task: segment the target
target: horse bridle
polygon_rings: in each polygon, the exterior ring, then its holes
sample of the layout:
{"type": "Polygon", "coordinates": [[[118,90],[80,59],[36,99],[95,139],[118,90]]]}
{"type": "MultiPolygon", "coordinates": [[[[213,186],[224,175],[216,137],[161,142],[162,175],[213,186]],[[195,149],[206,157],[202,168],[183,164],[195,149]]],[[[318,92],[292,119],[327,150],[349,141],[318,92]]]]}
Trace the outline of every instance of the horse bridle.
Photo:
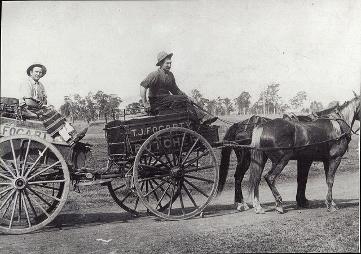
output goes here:
{"type": "Polygon", "coordinates": [[[360,127],[357,127],[359,128],[355,131],[352,130],[353,125],[356,119],[356,116],[360,114],[360,107],[358,104],[358,106],[354,112],[354,114],[353,118],[351,122],[351,126],[350,127],[353,134],[358,135],[357,133],[360,129],[360,127]]]}

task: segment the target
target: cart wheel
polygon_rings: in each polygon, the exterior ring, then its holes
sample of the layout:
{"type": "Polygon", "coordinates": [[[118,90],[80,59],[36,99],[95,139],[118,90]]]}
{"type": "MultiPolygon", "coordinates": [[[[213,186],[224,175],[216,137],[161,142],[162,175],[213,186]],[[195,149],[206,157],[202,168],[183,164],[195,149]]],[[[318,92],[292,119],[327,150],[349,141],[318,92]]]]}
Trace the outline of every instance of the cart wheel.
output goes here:
{"type": "Polygon", "coordinates": [[[45,226],[53,220],[59,213],[64,205],[68,194],[70,181],[69,173],[67,165],[63,157],[56,147],[44,140],[37,137],[24,135],[15,135],[0,139],[0,232],[11,234],[19,234],[31,232],[39,229],[45,226]]]}
{"type": "Polygon", "coordinates": [[[157,132],[152,135],[143,143],[138,152],[135,159],[133,172],[134,180],[134,184],[139,197],[146,207],[154,214],[164,219],[177,220],[190,218],[195,216],[201,212],[205,208],[215,195],[217,187],[219,174],[215,155],[211,146],[204,137],[193,131],[185,128],[177,127],[171,127],[157,132]]]}
{"type": "Polygon", "coordinates": [[[111,196],[118,205],[126,211],[131,213],[134,215],[139,215],[139,198],[134,190],[135,189],[131,189],[131,180],[127,175],[133,176],[132,175],[132,169],[131,165],[127,165],[126,168],[126,177],[121,177],[115,178],[110,182],[107,185],[111,196]]]}

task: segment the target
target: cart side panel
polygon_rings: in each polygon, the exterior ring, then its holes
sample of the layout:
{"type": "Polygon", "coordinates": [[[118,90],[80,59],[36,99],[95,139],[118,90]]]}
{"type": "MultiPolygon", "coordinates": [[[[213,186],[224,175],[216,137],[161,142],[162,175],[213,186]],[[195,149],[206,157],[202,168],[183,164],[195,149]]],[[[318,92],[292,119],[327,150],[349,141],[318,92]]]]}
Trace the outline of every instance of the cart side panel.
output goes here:
{"type": "Polygon", "coordinates": [[[182,113],[172,114],[165,115],[151,116],[137,118],[125,121],[120,121],[118,120],[110,122],[105,126],[106,138],[107,139],[109,156],[115,155],[134,156],[146,139],[154,133],[160,130],[172,127],[181,127],[191,129],[195,128],[187,112],[182,113]]]}

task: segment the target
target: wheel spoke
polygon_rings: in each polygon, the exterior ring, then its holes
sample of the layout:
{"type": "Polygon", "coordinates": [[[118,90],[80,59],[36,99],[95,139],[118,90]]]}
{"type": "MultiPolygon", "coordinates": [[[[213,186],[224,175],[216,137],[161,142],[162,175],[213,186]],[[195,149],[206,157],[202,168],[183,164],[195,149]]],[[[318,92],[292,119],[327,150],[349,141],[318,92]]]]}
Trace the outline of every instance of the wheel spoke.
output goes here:
{"type": "MultiPolygon", "coordinates": [[[[15,174],[13,172],[6,164],[2,159],[1,157],[0,159],[1,165],[2,163],[4,167],[3,168],[7,170],[13,177],[14,178],[16,178],[15,174]]],[[[0,176],[5,178],[8,179],[12,180],[12,179],[0,173],[0,176]]]]}
{"type": "Polygon", "coordinates": [[[43,195],[53,199],[59,202],[62,200],[58,198],[48,194],[44,192],[39,190],[39,189],[34,190],[34,189],[29,188],[29,189],[37,192],[43,195]]]}
{"type": "Polygon", "coordinates": [[[212,180],[207,179],[200,177],[199,177],[188,175],[187,174],[183,176],[190,178],[195,179],[209,183],[214,183],[214,181],[212,180]]]}
{"type": "MultiPolygon", "coordinates": [[[[1,173],[0,172],[0,177],[2,177],[8,180],[12,181],[13,179],[1,173]]],[[[16,178],[16,176],[13,177],[16,178]]]]}
{"type": "Polygon", "coordinates": [[[17,192],[19,193],[19,200],[18,215],[18,221],[20,224],[21,220],[21,216],[22,206],[21,198],[22,194],[21,196],[21,191],[17,192]]]}
{"type": "Polygon", "coordinates": [[[132,193],[133,192],[129,190],[128,194],[121,200],[121,203],[123,203],[132,193]]]}
{"type": "MultiPolygon", "coordinates": [[[[158,179],[164,182],[165,183],[170,183],[170,182],[163,179],[158,179]]],[[[156,184],[159,185],[158,182],[153,179],[152,181],[156,184]]],[[[161,191],[164,191],[164,188],[162,187],[160,187],[161,191]]],[[[171,196],[167,193],[165,194],[169,197],[171,196]]]]}
{"type": "MultiPolygon", "coordinates": [[[[12,198],[11,200],[8,201],[10,202],[8,202],[6,207],[1,217],[2,218],[5,216],[7,212],[10,207],[11,204],[13,200],[12,198]]],[[[13,197],[15,192],[10,196],[13,197]]]]}
{"type": "Polygon", "coordinates": [[[180,145],[180,150],[179,154],[178,163],[180,163],[183,150],[184,141],[185,139],[186,133],[185,131],[182,138],[181,147],[180,145]]]}
{"type": "Polygon", "coordinates": [[[183,199],[182,194],[182,189],[180,185],[179,194],[180,200],[181,208],[183,215],[185,214],[184,207],[183,199]]]}
{"type": "Polygon", "coordinates": [[[35,217],[39,217],[38,216],[34,207],[30,199],[29,194],[25,189],[24,192],[28,201],[30,207],[35,217]]]}
{"type": "Polygon", "coordinates": [[[13,156],[13,159],[17,175],[18,176],[19,176],[19,172],[17,162],[16,156],[14,148],[13,141],[14,140],[10,139],[10,143],[13,156]]]}
{"type": "Polygon", "coordinates": [[[11,183],[9,182],[7,183],[0,183],[0,185],[11,185],[11,183]]]}
{"type": "Polygon", "coordinates": [[[3,202],[1,206],[0,207],[0,211],[2,209],[12,195],[15,193],[16,189],[13,189],[12,191],[3,202]]]}
{"type": "Polygon", "coordinates": [[[197,204],[196,203],[188,189],[183,182],[182,185],[183,186],[185,191],[186,191],[187,194],[194,206],[194,207],[198,208],[197,204]]]}
{"type": "Polygon", "coordinates": [[[21,197],[21,198],[23,205],[24,209],[27,219],[27,221],[30,228],[31,226],[31,222],[30,220],[28,211],[26,203],[24,196],[23,194],[21,197]]]}
{"type": "Polygon", "coordinates": [[[62,162],[58,161],[56,162],[42,170],[33,175],[28,178],[28,181],[39,175],[53,167],[62,162]]]}
{"type": "Polygon", "coordinates": [[[41,196],[36,192],[32,189],[30,188],[28,188],[30,191],[32,193],[36,196],[47,205],[50,207],[51,207],[51,203],[50,203],[41,196]]]}
{"type": "Polygon", "coordinates": [[[168,175],[153,176],[151,177],[143,178],[138,180],[138,182],[142,182],[150,180],[158,179],[160,180],[164,178],[165,177],[169,177],[169,173],[168,175]]]}
{"type": "Polygon", "coordinates": [[[162,171],[164,172],[168,172],[169,171],[163,168],[158,167],[150,165],[143,164],[139,164],[139,166],[147,168],[149,168],[162,171]]]}
{"type": "Polygon", "coordinates": [[[41,152],[36,160],[30,168],[26,173],[25,176],[26,177],[31,173],[33,169],[37,164],[43,155],[44,155],[48,148],[48,146],[46,146],[44,150],[41,152]]]}
{"type": "Polygon", "coordinates": [[[37,184],[32,184],[35,186],[42,188],[49,189],[53,190],[58,191],[61,189],[59,188],[53,187],[45,185],[37,184]]]}
{"type": "Polygon", "coordinates": [[[162,161],[153,153],[146,148],[145,149],[155,160],[159,162],[164,166],[168,168],[170,170],[172,169],[162,161]]]}
{"type": "Polygon", "coordinates": [[[51,217],[50,216],[46,210],[35,200],[37,199],[34,199],[30,196],[27,197],[32,200],[42,211],[47,217],[51,217]]]}
{"type": "Polygon", "coordinates": [[[183,172],[186,173],[195,172],[208,169],[211,168],[215,167],[212,165],[208,165],[206,166],[200,167],[192,169],[186,170],[183,172]]]}
{"type": "Polygon", "coordinates": [[[161,202],[163,199],[169,188],[171,184],[169,183],[167,187],[161,197],[156,206],[156,210],[157,208],[161,203],[161,202]]]}
{"type": "Polygon", "coordinates": [[[189,150],[184,159],[182,163],[180,164],[183,165],[184,163],[188,158],[194,149],[194,148],[198,142],[199,140],[199,138],[197,138],[197,139],[189,150]]]}
{"type": "Polygon", "coordinates": [[[17,191],[15,195],[15,201],[13,206],[13,210],[12,211],[9,225],[9,229],[11,229],[11,228],[13,221],[16,208],[17,201],[19,192],[17,191]]]}
{"type": "Polygon", "coordinates": [[[1,198],[6,195],[5,193],[6,193],[13,189],[13,187],[10,187],[0,192],[0,198],[1,198]],[[3,195],[4,193],[5,195],[3,195]]]}
{"type": "Polygon", "coordinates": [[[118,187],[114,189],[113,188],[114,192],[126,186],[125,182],[124,184],[123,184],[118,187]]]}
{"type": "Polygon", "coordinates": [[[184,167],[186,167],[193,163],[197,161],[201,158],[205,156],[209,155],[210,152],[208,151],[204,153],[203,153],[200,155],[187,161],[183,162],[184,167]],[[187,165],[184,164],[188,163],[187,164],[187,165]]]}
{"type": "Polygon", "coordinates": [[[157,138],[159,137],[157,137],[155,138],[158,144],[161,144],[158,146],[160,146],[164,156],[165,156],[168,162],[171,167],[173,166],[169,157],[168,158],[168,153],[169,152],[165,151],[165,149],[162,142],[157,138]]]}
{"type": "Polygon", "coordinates": [[[28,143],[25,156],[22,169],[21,172],[21,177],[25,171],[25,167],[27,160],[29,150],[31,141],[31,138],[30,140],[29,138],[28,143]]]}
{"type": "Polygon", "coordinates": [[[186,179],[183,180],[186,182],[196,190],[206,197],[209,198],[209,195],[208,195],[203,191],[192,183],[186,179]]]}
{"type": "MultiPolygon", "coordinates": [[[[159,185],[155,188],[153,186],[150,179],[150,182],[149,182],[152,189],[152,190],[148,192],[143,196],[145,197],[149,196],[149,195],[158,189],[163,185],[165,185],[163,184],[167,182],[164,182],[159,185]]],[[[157,200],[158,200],[158,199],[156,196],[157,200]]]]}
{"type": "Polygon", "coordinates": [[[62,183],[66,181],[64,180],[48,180],[46,181],[38,181],[28,182],[29,185],[37,184],[48,183],[62,183]]]}
{"type": "Polygon", "coordinates": [[[169,217],[171,212],[173,201],[174,193],[175,185],[173,185],[171,196],[170,203],[168,210],[168,215],[169,217]]]}

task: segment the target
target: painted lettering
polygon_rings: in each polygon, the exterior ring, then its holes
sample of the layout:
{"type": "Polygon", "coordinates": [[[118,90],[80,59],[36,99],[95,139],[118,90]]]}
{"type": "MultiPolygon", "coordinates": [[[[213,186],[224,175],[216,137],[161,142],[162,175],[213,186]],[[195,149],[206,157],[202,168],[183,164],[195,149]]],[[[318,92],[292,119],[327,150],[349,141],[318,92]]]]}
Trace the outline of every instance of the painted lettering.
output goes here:
{"type": "Polygon", "coordinates": [[[5,135],[6,131],[7,133],[9,129],[9,126],[4,126],[3,129],[2,135],[5,135]]]}
{"type": "Polygon", "coordinates": [[[131,131],[133,134],[133,136],[136,136],[136,129],[132,129],[131,131]]]}
{"type": "Polygon", "coordinates": [[[11,128],[10,129],[10,135],[14,135],[16,133],[16,129],[13,127],[11,128]]]}
{"type": "Polygon", "coordinates": [[[24,129],[19,128],[18,130],[17,128],[16,134],[22,134],[24,130],[24,129]]]}

